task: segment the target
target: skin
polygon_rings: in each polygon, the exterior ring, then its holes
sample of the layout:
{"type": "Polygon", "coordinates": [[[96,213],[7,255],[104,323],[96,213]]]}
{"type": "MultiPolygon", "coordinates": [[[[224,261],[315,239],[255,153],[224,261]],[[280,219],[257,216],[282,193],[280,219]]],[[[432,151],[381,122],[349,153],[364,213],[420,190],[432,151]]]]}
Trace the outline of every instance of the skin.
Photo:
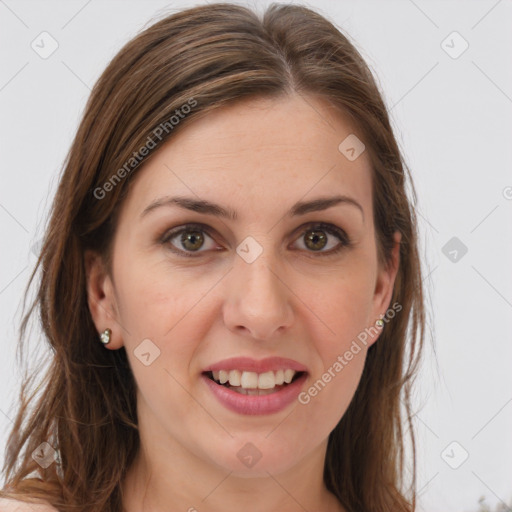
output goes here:
{"type": "Polygon", "coordinates": [[[309,367],[306,391],[351,345],[359,333],[372,326],[389,307],[397,269],[400,237],[397,232],[391,265],[378,265],[372,206],[370,161],[367,152],[350,162],[337,148],[343,139],[357,132],[346,118],[332,112],[322,100],[296,95],[272,100],[251,100],[219,109],[191,122],[157,150],[138,174],[122,208],[114,240],[112,276],[105,272],[100,256],[86,252],[88,305],[98,331],[113,329],[108,351],[125,346],[137,385],[137,405],[142,449],[123,483],[126,511],[206,510],[211,511],[344,511],[324,485],[322,476],[328,436],[343,416],[359,383],[367,350],[379,337],[370,337],[366,346],[306,405],[295,403],[278,413],[250,417],[232,412],[219,403],[199,376],[207,365],[238,355],[260,359],[274,355],[293,359],[309,367]],[[207,199],[239,213],[236,221],[170,206],[157,208],[140,219],[141,212],[154,200],[167,195],[207,199]],[[166,231],[196,221],[210,227],[197,257],[178,256],[170,248],[197,253],[180,243],[180,234],[164,244],[158,240],[166,231]],[[364,213],[347,203],[294,218],[285,216],[295,202],[336,195],[348,195],[360,204],[364,213]],[[326,222],[344,230],[353,243],[336,254],[324,255],[341,243],[336,235],[323,231],[328,243],[306,246],[310,222],[326,222]],[[263,253],[249,265],[235,250],[248,235],[261,245],[263,253]],[[148,337],[161,353],[149,366],[143,365],[133,352],[148,337]],[[237,453],[246,443],[253,443],[262,458],[250,469],[237,458],[237,453]]]}

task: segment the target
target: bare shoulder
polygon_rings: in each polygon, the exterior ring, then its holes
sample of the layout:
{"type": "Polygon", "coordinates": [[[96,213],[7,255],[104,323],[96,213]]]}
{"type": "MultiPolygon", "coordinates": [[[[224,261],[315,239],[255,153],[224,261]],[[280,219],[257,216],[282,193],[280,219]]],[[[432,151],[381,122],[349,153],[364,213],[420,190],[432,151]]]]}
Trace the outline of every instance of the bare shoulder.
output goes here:
{"type": "Polygon", "coordinates": [[[30,503],[14,499],[0,498],[0,512],[58,512],[56,509],[47,503],[45,504],[41,503],[41,504],[30,503]]]}

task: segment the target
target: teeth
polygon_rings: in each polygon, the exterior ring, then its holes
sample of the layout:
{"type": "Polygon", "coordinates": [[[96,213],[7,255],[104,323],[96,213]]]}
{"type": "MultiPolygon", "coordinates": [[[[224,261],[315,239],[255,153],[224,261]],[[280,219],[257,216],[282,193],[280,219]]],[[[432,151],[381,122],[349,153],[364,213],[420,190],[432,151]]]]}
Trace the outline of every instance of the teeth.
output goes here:
{"type": "MultiPolygon", "coordinates": [[[[221,384],[222,384],[226,383],[229,379],[229,373],[226,371],[222,370],[218,372],[218,379],[221,384]]],[[[214,376],[215,379],[215,372],[213,372],[214,376]]]]}
{"type": "Polygon", "coordinates": [[[296,372],[295,371],[290,369],[286,369],[284,372],[284,382],[289,383],[291,383],[292,379],[296,372]]]}
{"type": "Polygon", "coordinates": [[[258,374],[254,372],[247,372],[243,371],[241,377],[241,381],[240,386],[246,389],[254,389],[258,387],[258,374]]]}
{"type": "Polygon", "coordinates": [[[269,372],[263,373],[258,376],[258,386],[256,386],[260,389],[271,389],[275,387],[275,376],[274,372],[270,371],[269,372]]]}
{"type": "Polygon", "coordinates": [[[245,389],[241,387],[236,387],[238,388],[232,388],[232,389],[240,394],[247,395],[252,395],[259,396],[271,394],[276,391],[272,390],[250,389],[245,389]]]}
{"type": "Polygon", "coordinates": [[[241,384],[241,378],[242,374],[243,373],[238,370],[231,370],[229,373],[229,384],[232,386],[240,386],[241,384]]]}
{"type": "Polygon", "coordinates": [[[256,390],[269,390],[273,389],[277,386],[290,383],[297,372],[291,369],[281,370],[271,371],[259,374],[255,372],[235,370],[225,371],[226,370],[214,371],[212,372],[214,380],[222,384],[228,383],[233,387],[238,387],[244,390],[251,391],[243,394],[258,394],[256,390]]]}

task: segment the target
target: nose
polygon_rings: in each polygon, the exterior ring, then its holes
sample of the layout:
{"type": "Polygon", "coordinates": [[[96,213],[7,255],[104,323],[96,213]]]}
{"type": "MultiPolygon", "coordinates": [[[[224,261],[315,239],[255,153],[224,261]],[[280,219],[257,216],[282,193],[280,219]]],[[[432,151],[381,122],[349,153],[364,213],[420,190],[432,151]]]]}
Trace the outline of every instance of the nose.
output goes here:
{"type": "Polygon", "coordinates": [[[229,274],[225,283],[226,297],[223,307],[224,324],[232,331],[259,340],[269,340],[284,333],[293,323],[293,309],[290,300],[294,296],[286,282],[283,270],[274,259],[266,257],[265,250],[255,262],[248,263],[238,256],[235,259],[234,267],[229,274]]]}

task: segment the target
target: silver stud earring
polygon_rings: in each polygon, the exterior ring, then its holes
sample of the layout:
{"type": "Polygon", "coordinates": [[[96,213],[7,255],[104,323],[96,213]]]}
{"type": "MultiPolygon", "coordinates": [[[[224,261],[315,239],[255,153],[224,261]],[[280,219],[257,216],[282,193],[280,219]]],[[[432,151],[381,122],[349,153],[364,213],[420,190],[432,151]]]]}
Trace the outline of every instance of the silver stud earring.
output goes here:
{"type": "Polygon", "coordinates": [[[384,325],[384,321],[382,319],[378,319],[376,322],[376,326],[380,328],[382,328],[384,325]]]}
{"type": "Polygon", "coordinates": [[[110,328],[106,328],[99,336],[101,342],[105,345],[109,344],[110,342],[110,337],[112,332],[110,328]]]}

